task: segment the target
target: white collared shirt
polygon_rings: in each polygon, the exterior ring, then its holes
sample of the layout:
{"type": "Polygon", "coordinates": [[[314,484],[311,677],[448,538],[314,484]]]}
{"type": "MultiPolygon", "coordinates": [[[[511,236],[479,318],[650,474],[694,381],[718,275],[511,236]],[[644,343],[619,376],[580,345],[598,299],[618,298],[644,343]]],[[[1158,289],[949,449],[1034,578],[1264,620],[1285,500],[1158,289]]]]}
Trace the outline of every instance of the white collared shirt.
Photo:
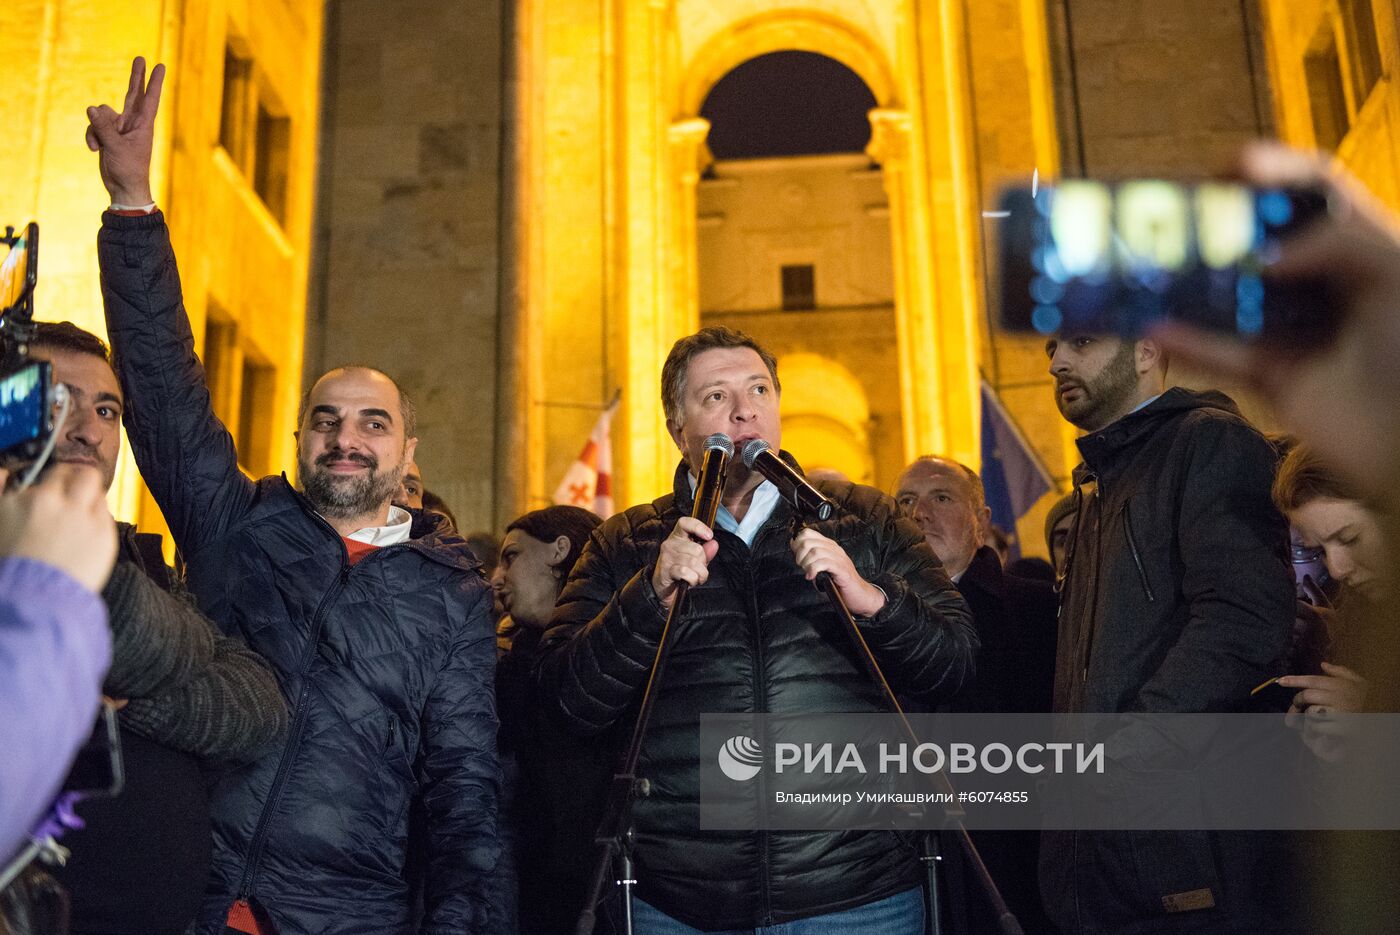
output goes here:
{"type": "Polygon", "coordinates": [[[1160,398],[1161,394],[1157,394],[1146,400],[1131,410],[1130,414],[1142,410],[1160,398]]]}
{"type": "Polygon", "coordinates": [[[409,541],[412,518],[409,512],[397,506],[391,505],[386,526],[366,527],[356,531],[345,538],[377,547],[383,547],[409,541]]]}
{"type": "MultiPolygon", "coordinates": [[[[736,521],[732,515],[722,504],[718,507],[715,525],[738,536],[747,546],[751,546],[758,531],[771,515],[780,498],[780,491],[771,481],[764,480],[753,492],[749,507],[742,521],[736,521]]],[[[694,475],[688,475],[691,488],[693,494],[697,483],[694,475]]]]}

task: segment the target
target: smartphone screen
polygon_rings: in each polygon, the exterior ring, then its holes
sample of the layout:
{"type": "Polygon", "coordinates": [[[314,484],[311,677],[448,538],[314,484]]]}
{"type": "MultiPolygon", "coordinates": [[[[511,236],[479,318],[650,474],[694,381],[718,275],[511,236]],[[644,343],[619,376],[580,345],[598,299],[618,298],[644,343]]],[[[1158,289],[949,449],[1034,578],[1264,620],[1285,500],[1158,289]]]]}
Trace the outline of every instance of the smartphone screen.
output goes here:
{"type": "Polygon", "coordinates": [[[0,379],[0,455],[26,454],[24,449],[45,437],[51,424],[51,365],[45,362],[33,361],[0,379]]]}
{"type": "Polygon", "coordinates": [[[1281,240],[1327,208],[1321,192],[1302,189],[1255,189],[1233,183],[1211,182],[1190,185],[1160,180],[1137,180],[1114,183],[1073,179],[1037,190],[1013,189],[1003,194],[1000,213],[1000,319],[1007,330],[1044,334],[1081,333],[1138,336],[1153,322],[1171,318],[1250,339],[1268,336],[1297,336],[1317,330],[1327,320],[1325,293],[1314,285],[1271,281],[1262,271],[1281,240]]]}

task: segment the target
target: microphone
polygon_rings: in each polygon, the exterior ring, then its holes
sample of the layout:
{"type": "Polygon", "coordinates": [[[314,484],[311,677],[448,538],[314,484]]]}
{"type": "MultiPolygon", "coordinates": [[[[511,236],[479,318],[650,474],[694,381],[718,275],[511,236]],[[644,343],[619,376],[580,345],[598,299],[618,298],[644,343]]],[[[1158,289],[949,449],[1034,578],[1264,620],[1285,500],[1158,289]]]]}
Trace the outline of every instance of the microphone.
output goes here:
{"type": "Polygon", "coordinates": [[[733,441],[725,433],[715,433],[705,439],[703,460],[699,473],[691,516],[698,519],[708,527],[713,527],[720,500],[726,468],[734,453],[733,441]]]}
{"type": "Polygon", "coordinates": [[[785,493],[795,509],[804,516],[821,521],[829,519],[834,513],[836,504],[811,485],[805,478],[773,453],[769,444],[764,439],[752,439],[744,445],[740,457],[745,466],[760,473],[785,493]]]}

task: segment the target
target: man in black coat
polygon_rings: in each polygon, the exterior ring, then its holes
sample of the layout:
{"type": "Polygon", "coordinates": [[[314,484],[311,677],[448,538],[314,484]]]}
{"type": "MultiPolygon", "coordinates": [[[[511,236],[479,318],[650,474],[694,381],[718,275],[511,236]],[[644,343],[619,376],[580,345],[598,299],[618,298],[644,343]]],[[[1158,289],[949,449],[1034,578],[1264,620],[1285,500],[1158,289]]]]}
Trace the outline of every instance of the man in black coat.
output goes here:
{"type": "Polygon", "coordinates": [[[292,711],[287,739],[263,757],[220,776],[210,795],[214,837],[212,881],[196,929],[202,935],[232,930],[259,935],[406,935],[411,925],[404,862],[410,800],[420,795],[428,816],[429,864],[423,933],[494,933],[492,876],[500,852],[496,820],[499,775],[495,748],[494,643],[489,592],[465,543],[435,518],[390,505],[416,444],[413,405],[388,376],[367,368],[336,369],[318,379],[304,399],[297,436],[299,490],[282,475],[251,481],[241,472],[232,437],[215,415],[194,345],[165,219],[151,201],[148,160],[163,68],[144,85],[144,61],[136,60],[123,115],[104,107],[90,109],[88,134],[112,200],[97,241],[103,294],[115,365],[127,403],[125,421],[136,460],[186,559],[190,586],[204,612],[226,632],[240,636],[274,666],[292,711]]]}
{"type": "Polygon", "coordinates": [[[981,479],[975,471],[952,459],[924,455],[905,468],[895,487],[895,500],[902,513],[915,522],[970,606],[980,643],[976,678],[951,704],[952,711],[1040,713],[1049,711],[1054,668],[1056,598],[1051,584],[1006,575],[994,550],[982,544],[991,519],[981,479]]]}
{"type": "MultiPolygon", "coordinates": [[[[968,467],[947,457],[923,456],[906,467],[895,487],[895,499],[902,513],[915,522],[968,603],[980,643],[975,678],[946,708],[954,713],[1049,713],[1054,670],[1057,599],[1051,584],[1006,575],[994,550],[982,544],[991,517],[980,476],[968,467]]],[[[981,831],[972,837],[1007,903],[1027,933],[1048,933],[1051,929],[1040,903],[1036,878],[1038,836],[1032,831],[981,831]]],[[[942,846],[953,932],[995,931],[996,923],[988,899],[963,861],[957,842],[949,841],[942,846]]]]}
{"type": "MultiPolygon", "coordinates": [[[[1164,389],[1166,363],[1157,343],[1089,335],[1059,335],[1046,343],[1060,413],[1087,433],[1077,441],[1085,462],[1075,471],[1076,518],[1068,540],[1056,665],[1054,710],[1071,713],[1186,713],[1243,711],[1253,687],[1280,671],[1295,613],[1286,523],[1269,499],[1276,458],[1270,446],[1222,393],[1164,389]]],[[[1041,886],[1050,914],[1066,934],[1113,932],[1256,932],[1270,927],[1269,857],[1274,847],[1256,834],[1189,832],[1062,832],[1046,832],[1041,854],[1041,886]]]]}
{"type": "Polygon", "coordinates": [[[829,571],[895,691],[922,703],[935,704],[952,698],[971,675],[976,641],[965,604],[912,524],[900,517],[892,500],[870,487],[823,481],[822,491],[839,503],[838,515],[792,536],[793,508],[764,477],[732,461],[714,530],[689,516],[705,437],[724,431],[737,445],[761,437],[777,450],[781,439],[776,362],[749,337],[725,328],[710,328],[676,342],[661,373],[668,431],[683,455],[672,493],[611,518],[593,534],[559,599],[542,651],[540,680],[577,730],[598,732],[629,716],[651,667],[666,614],[681,581],[692,587],[655,704],[639,767],[653,791],[636,803],[637,932],[741,929],[818,919],[822,925],[894,935],[923,932],[924,916],[918,855],[902,838],[887,832],[714,832],[699,828],[699,717],[703,713],[807,714],[884,711],[883,697],[851,650],[849,635],[812,579],[829,571]]]}

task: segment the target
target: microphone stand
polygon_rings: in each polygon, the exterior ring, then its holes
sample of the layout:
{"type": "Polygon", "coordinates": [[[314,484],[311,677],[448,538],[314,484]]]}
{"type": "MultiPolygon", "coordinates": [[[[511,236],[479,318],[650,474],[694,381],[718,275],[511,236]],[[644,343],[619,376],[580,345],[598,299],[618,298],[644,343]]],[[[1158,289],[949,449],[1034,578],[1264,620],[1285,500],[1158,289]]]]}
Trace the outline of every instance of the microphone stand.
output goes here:
{"type": "MultiPolygon", "coordinates": [[[[619,885],[623,887],[624,932],[629,935],[633,932],[632,905],[635,882],[632,849],[635,842],[635,830],[630,821],[636,797],[649,795],[650,782],[636,776],[641,748],[654,705],[660,679],[670,652],[672,625],[683,617],[689,586],[680,581],[660,636],[656,653],[641,700],[638,713],[620,771],[614,775],[609,795],[595,839],[599,849],[582,911],[576,926],[576,935],[592,935],[596,924],[597,910],[614,857],[620,858],[619,885]]],[[[691,515],[712,528],[719,504],[724,475],[733,447],[727,436],[718,434],[708,437],[691,515]]]]}
{"type": "MultiPolygon", "coordinates": [[[[846,629],[870,678],[881,689],[888,707],[898,716],[903,732],[916,748],[920,743],[919,739],[830,573],[821,572],[814,583],[826,596],[833,608],[846,625],[846,629]]],[[[944,807],[945,826],[957,839],[963,852],[991,903],[1002,935],[1023,935],[1023,930],[1001,894],[962,820],[965,813],[956,803],[956,795],[951,798],[952,807],[944,807]]],[[[930,935],[939,935],[942,931],[941,909],[938,882],[938,865],[942,859],[937,831],[924,836],[920,858],[928,877],[930,904],[930,935]]],[[[941,769],[930,781],[937,783],[941,792],[954,793],[954,787],[941,769]]],[[[794,533],[807,526],[795,495],[790,503],[794,506],[794,533]]]]}

